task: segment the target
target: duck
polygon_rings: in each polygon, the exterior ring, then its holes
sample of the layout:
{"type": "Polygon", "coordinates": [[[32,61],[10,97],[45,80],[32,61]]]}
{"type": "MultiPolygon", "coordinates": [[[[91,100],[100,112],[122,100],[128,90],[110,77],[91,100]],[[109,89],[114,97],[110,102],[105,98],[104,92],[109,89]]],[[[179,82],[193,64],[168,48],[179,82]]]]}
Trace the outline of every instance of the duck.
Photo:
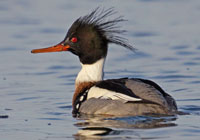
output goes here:
{"type": "Polygon", "coordinates": [[[152,115],[174,115],[178,112],[176,102],[172,96],[167,93],[157,84],[151,80],[139,78],[126,77],[118,79],[103,79],[104,73],[104,65],[108,50],[108,47],[111,43],[125,48],[133,52],[136,49],[121,35],[127,30],[122,30],[119,24],[126,21],[122,16],[111,17],[117,13],[113,8],[104,9],[98,7],[88,14],[80,17],[71,25],[63,41],[53,46],[47,48],[33,49],[30,53],[38,53],[57,52],[68,51],[79,57],[78,58],[82,67],[75,80],[75,89],[72,101],[72,113],[74,117],[79,116],[82,114],[91,115],[120,116],[129,116],[152,115]]]}

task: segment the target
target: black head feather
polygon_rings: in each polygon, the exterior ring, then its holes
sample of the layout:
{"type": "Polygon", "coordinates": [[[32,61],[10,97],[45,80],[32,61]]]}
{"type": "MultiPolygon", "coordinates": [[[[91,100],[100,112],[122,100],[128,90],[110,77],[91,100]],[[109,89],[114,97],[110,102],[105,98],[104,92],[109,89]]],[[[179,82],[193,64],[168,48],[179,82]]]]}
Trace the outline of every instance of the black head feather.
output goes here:
{"type": "Polygon", "coordinates": [[[89,14],[85,16],[79,18],[73,23],[75,24],[76,22],[76,29],[78,25],[78,27],[87,26],[91,26],[98,31],[98,32],[108,43],[112,43],[123,46],[124,47],[131,50],[135,50],[132,45],[129,44],[127,39],[123,37],[119,36],[122,34],[126,32],[126,30],[121,30],[119,25],[118,24],[125,21],[122,16],[118,16],[118,17],[112,19],[108,19],[108,18],[117,13],[114,9],[114,8],[105,9],[101,8],[98,7],[89,14]]]}
{"type": "Polygon", "coordinates": [[[95,62],[103,57],[105,57],[107,54],[108,43],[114,43],[122,46],[131,50],[135,50],[134,49],[131,45],[127,43],[127,39],[124,38],[120,36],[121,34],[125,32],[125,30],[122,30],[118,28],[120,27],[118,24],[124,21],[125,21],[122,16],[113,19],[109,19],[112,15],[117,14],[116,13],[113,8],[105,9],[96,8],[94,11],[87,15],[79,18],[73,23],[68,32],[67,35],[64,40],[64,44],[66,44],[70,45],[70,47],[69,51],[70,51],[76,55],[79,56],[80,61],[84,64],[91,64],[95,62]],[[75,38],[73,37],[77,38],[77,42],[75,43],[70,39],[75,38]]]}

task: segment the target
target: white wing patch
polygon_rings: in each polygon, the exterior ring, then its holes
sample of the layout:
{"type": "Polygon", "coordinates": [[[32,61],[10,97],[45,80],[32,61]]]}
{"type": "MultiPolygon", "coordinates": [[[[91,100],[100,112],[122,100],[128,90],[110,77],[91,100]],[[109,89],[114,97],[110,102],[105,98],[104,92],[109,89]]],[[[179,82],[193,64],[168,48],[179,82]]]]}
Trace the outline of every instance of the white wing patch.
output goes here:
{"type": "Polygon", "coordinates": [[[88,93],[87,99],[91,98],[95,98],[108,99],[116,100],[120,100],[125,103],[129,101],[140,101],[143,99],[131,97],[127,95],[117,92],[112,91],[105,89],[97,87],[96,88],[95,86],[91,88],[88,93]]]}

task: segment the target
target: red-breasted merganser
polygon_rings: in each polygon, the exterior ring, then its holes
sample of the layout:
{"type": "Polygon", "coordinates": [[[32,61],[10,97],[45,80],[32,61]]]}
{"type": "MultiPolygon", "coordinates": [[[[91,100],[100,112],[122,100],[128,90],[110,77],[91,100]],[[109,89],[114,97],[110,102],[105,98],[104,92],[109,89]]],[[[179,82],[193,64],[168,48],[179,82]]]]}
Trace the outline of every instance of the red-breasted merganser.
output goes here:
{"type": "Polygon", "coordinates": [[[73,112],[74,116],[81,113],[88,114],[108,115],[121,116],[127,116],[144,115],[153,114],[172,115],[176,114],[177,110],[177,106],[175,100],[168,94],[158,85],[154,82],[149,80],[136,78],[127,78],[103,80],[103,72],[104,64],[107,53],[109,43],[113,43],[124,47],[131,50],[135,50],[131,45],[127,43],[126,39],[120,37],[120,33],[124,32],[124,30],[120,30],[117,24],[124,21],[124,20],[121,16],[110,20],[107,18],[116,13],[112,8],[106,10],[98,8],[91,13],[85,16],[79,18],[73,23],[68,32],[64,40],[60,43],[52,47],[32,50],[32,53],[58,52],[63,51],[69,51],[78,56],[80,60],[82,67],[81,71],[79,72],[75,82],[75,90],[74,95],[72,100],[73,112]]]}

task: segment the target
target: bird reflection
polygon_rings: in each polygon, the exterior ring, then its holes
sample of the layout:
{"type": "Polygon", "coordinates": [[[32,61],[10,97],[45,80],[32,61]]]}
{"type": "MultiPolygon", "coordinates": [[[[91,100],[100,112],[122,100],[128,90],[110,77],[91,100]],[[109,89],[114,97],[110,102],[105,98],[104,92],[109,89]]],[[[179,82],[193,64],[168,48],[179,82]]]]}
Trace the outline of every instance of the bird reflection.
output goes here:
{"type": "Polygon", "coordinates": [[[126,135],[131,132],[131,138],[141,138],[139,134],[137,133],[133,133],[133,129],[149,129],[154,128],[169,127],[176,126],[175,120],[178,118],[175,116],[159,116],[161,115],[143,116],[123,117],[102,116],[84,115],[82,115],[77,118],[80,121],[75,124],[73,124],[81,129],[74,135],[75,139],[88,139],[86,138],[95,139],[100,139],[105,136],[108,137],[108,136],[112,138],[115,136],[119,136],[126,135]]]}

